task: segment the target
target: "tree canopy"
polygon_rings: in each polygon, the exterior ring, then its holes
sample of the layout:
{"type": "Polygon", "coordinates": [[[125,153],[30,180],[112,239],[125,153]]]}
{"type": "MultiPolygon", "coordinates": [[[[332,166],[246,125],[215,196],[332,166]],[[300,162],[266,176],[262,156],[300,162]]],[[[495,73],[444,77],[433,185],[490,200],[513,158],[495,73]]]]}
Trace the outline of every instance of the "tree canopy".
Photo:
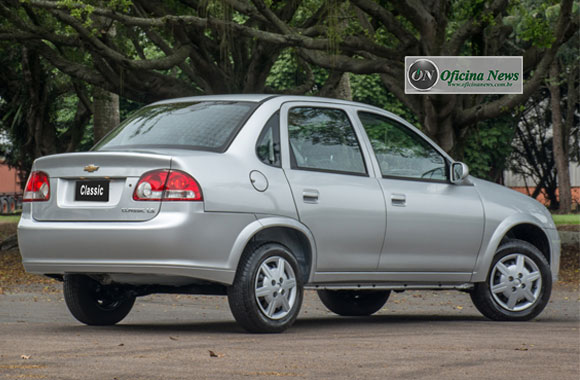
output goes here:
{"type": "MultiPolygon", "coordinates": [[[[394,111],[413,122],[445,149],[459,158],[465,157],[465,148],[483,141],[496,147],[491,155],[468,154],[482,171],[497,172],[500,168],[489,169],[489,161],[504,161],[509,149],[495,149],[514,135],[509,126],[525,103],[544,83],[554,58],[578,31],[578,2],[571,0],[400,0],[0,0],[0,49],[3,68],[1,72],[0,109],[4,115],[4,128],[19,132],[21,143],[17,146],[31,158],[56,151],[75,150],[87,144],[86,125],[94,110],[95,88],[119,95],[125,111],[137,105],[168,98],[194,95],[228,93],[273,93],[336,95],[345,78],[350,79],[353,98],[394,111]],[[524,57],[524,89],[521,95],[404,95],[404,57],[409,55],[520,55],[524,57]]],[[[577,47],[567,54],[572,65],[578,65],[577,47]]]]}

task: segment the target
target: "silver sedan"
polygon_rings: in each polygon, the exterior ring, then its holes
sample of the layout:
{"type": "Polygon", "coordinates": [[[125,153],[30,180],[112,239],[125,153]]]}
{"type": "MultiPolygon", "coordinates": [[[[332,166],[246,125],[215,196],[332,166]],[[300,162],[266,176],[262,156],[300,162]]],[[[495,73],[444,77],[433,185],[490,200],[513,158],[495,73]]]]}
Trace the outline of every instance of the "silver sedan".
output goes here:
{"type": "Polygon", "coordinates": [[[63,280],[66,305],[77,320],[90,325],[115,325],[129,313],[137,297],[153,293],[227,294],[234,318],[250,332],[281,332],[290,326],[299,314],[304,288],[315,289],[326,306],[338,315],[371,315],[383,307],[391,290],[424,289],[456,289],[470,292],[474,304],[487,317],[496,320],[529,320],[546,307],[559,266],[559,237],[549,212],[538,202],[504,187],[469,176],[467,165],[455,161],[417,129],[392,113],[363,104],[322,98],[256,95],[227,95],[167,100],[142,108],[104,138],[90,152],[53,155],[36,160],[25,190],[23,214],[19,226],[19,241],[26,270],[63,280]]]}

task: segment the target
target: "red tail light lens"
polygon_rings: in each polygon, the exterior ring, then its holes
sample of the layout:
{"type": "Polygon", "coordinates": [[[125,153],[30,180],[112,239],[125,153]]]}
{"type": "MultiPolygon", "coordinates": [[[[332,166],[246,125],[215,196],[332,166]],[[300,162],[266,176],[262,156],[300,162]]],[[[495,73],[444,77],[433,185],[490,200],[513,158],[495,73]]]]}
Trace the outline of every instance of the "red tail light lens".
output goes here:
{"type": "Polygon", "coordinates": [[[202,201],[203,199],[200,187],[193,177],[186,173],[178,170],[155,170],[144,174],[139,181],[133,194],[133,199],[137,201],[202,201]]]}
{"type": "Polygon", "coordinates": [[[169,170],[155,170],[144,174],[138,182],[133,195],[133,199],[139,201],[158,201],[162,199],[164,187],[168,176],[169,170]]]}
{"type": "Polygon", "coordinates": [[[26,185],[25,190],[23,196],[23,202],[48,201],[50,198],[50,185],[49,178],[47,174],[41,171],[33,171],[30,175],[26,185]]]}

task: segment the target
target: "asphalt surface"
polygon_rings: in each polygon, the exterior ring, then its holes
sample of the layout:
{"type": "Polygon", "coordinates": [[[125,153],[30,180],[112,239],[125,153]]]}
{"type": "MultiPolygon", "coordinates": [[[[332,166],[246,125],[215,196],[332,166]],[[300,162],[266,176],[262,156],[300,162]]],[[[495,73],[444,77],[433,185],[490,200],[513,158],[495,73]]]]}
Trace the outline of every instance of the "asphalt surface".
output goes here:
{"type": "Polygon", "coordinates": [[[559,287],[554,290],[550,306],[532,322],[492,322],[483,318],[472,305],[467,294],[449,291],[433,292],[408,292],[392,295],[387,304],[377,315],[367,318],[343,318],[327,312],[313,292],[307,292],[301,314],[295,325],[284,334],[254,335],[245,333],[235,324],[224,297],[157,295],[141,298],[127,318],[117,326],[96,328],[82,325],[69,315],[60,292],[48,293],[40,287],[21,289],[14,293],[0,294],[0,379],[103,379],[107,380],[164,379],[269,379],[279,378],[356,379],[580,379],[580,294],[577,289],[559,287]]]}

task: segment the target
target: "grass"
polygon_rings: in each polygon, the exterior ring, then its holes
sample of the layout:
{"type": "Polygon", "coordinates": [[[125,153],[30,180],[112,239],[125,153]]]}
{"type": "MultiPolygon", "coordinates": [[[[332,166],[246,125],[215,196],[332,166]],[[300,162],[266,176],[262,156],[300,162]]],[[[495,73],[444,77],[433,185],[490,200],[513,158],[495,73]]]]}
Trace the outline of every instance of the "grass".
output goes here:
{"type": "Polygon", "coordinates": [[[562,215],[558,214],[553,214],[552,216],[554,221],[556,225],[580,225],[580,214],[566,214],[562,215]]]}
{"type": "Polygon", "coordinates": [[[16,215],[0,215],[0,223],[18,223],[20,219],[20,215],[18,214],[14,214],[16,215]]]}

